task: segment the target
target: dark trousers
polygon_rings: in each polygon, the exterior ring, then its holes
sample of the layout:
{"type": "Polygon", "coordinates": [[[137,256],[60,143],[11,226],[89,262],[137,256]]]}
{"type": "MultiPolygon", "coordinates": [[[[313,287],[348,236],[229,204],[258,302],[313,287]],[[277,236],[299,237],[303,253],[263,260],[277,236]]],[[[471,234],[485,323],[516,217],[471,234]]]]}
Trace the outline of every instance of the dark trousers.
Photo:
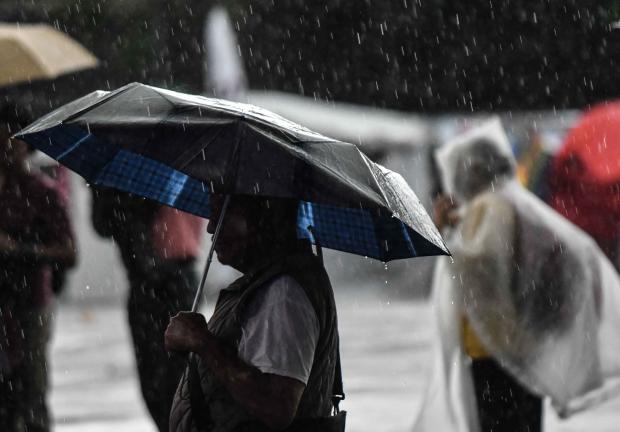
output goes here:
{"type": "Polygon", "coordinates": [[[530,392],[505,372],[494,359],[477,359],[472,361],[472,371],[475,389],[481,432],[540,432],[542,428],[542,399],[530,392]]]}
{"type": "Polygon", "coordinates": [[[140,381],[141,391],[147,407],[160,432],[167,432],[173,397],[186,364],[182,357],[169,356],[164,345],[164,333],[171,316],[182,310],[190,310],[197,282],[197,277],[193,268],[193,262],[182,262],[180,263],[168,263],[145,278],[141,278],[134,274],[130,276],[130,293],[128,303],[128,316],[134,347],[136,362],[140,381]]]}
{"type": "Polygon", "coordinates": [[[46,432],[50,430],[50,421],[46,399],[48,387],[48,376],[47,351],[50,338],[52,315],[51,308],[26,310],[14,310],[10,318],[6,309],[2,311],[4,315],[0,319],[0,341],[6,336],[8,320],[11,321],[13,331],[18,337],[9,348],[0,343],[1,354],[6,354],[6,349],[13,349],[14,359],[16,364],[8,369],[6,362],[0,370],[0,432],[46,432]]]}

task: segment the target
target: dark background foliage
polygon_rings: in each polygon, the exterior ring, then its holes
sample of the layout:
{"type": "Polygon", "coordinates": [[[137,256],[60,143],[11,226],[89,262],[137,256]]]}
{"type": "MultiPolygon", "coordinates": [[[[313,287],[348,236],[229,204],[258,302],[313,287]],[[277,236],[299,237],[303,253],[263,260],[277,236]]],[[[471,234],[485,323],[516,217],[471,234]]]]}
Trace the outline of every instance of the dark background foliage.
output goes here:
{"type": "MultiPolygon", "coordinates": [[[[620,32],[611,25],[619,19],[620,4],[619,0],[550,0],[535,2],[520,0],[472,0],[465,2],[441,0],[235,0],[222,3],[230,10],[252,88],[281,90],[329,99],[431,113],[450,111],[575,108],[620,95],[620,81],[616,78],[620,53],[620,32]]],[[[53,83],[42,83],[5,91],[23,94],[25,89],[36,106],[54,105],[96,88],[115,88],[128,82],[140,81],[197,93],[203,90],[203,63],[202,28],[205,14],[215,2],[211,0],[4,0],[0,6],[0,19],[5,21],[48,22],[79,40],[103,61],[100,70],[67,76],[53,83]]]]}
{"type": "Polygon", "coordinates": [[[610,25],[617,19],[618,2],[582,0],[551,0],[536,2],[521,0],[471,0],[464,2],[441,0],[329,0],[321,2],[308,2],[301,0],[253,0],[236,9],[235,14],[252,86],[291,91],[323,98],[420,111],[460,111],[581,107],[594,101],[619,95],[620,87],[616,78],[620,50],[619,32],[610,25]]]}

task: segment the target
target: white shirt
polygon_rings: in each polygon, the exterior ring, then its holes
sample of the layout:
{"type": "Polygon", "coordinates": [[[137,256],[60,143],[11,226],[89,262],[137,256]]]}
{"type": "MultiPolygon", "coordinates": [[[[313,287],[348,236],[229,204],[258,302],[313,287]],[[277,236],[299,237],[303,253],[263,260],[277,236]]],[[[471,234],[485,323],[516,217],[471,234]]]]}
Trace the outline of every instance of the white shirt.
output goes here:
{"type": "Polygon", "coordinates": [[[257,368],[264,373],[269,373],[296,379],[307,384],[314,358],[314,354],[320,331],[318,319],[315,310],[303,289],[291,276],[282,275],[269,282],[269,286],[262,287],[248,305],[245,321],[242,325],[242,334],[238,348],[238,354],[241,359],[257,368]]]}

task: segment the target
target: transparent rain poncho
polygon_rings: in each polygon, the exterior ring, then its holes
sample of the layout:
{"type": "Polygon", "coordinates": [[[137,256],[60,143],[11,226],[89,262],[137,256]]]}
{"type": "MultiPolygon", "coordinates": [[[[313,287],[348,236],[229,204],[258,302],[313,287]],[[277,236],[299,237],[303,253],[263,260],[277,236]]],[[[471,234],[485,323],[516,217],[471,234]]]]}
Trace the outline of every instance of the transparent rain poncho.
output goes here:
{"type": "Polygon", "coordinates": [[[460,222],[448,236],[448,245],[453,255],[453,262],[448,258],[439,258],[433,285],[437,321],[439,333],[435,350],[435,370],[415,430],[473,431],[478,430],[473,383],[468,368],[469,359],[461,349],[461,317],[466,316],[487,351],[515,378],[534,393],[549,397],[553,406],[562,418],[618,394],[620,378],[620,280],[614,268],[590,237],[570,223],[517,183],[514,174],[515,160],[499,120],[492,120],[445,145],[438,153],[438,161],[445,190],[459,203],[460,222]]]}

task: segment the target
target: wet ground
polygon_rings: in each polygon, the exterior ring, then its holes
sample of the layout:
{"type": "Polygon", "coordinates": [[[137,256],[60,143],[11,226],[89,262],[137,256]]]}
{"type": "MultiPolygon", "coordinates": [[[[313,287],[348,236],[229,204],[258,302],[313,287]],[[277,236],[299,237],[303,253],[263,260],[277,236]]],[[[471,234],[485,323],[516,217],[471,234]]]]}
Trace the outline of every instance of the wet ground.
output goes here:
{"type": "MultiPolygon", "coordinates": [[[[347,432],[378,431],[397,432],[410,430],[423,391],[430,364],[431,322],[430,309],[426,303],[412,301],[391,303],[374,299],[355,300],[338,298],[342,345],[342,358],[347,399],[342,406],[348,411],[347,432]]],[[[57,313],[56,334],[52,351],[52,375],[53,387],[51,401],[57,432],[130,432],[155,431],[141,401],[131,353],[124,309],[116,304],[89,306],[82,304],[60,305],[57,313]]],[[[620,400],[615,400],[565,422],[559,422],[553,413],[546,415],[546,431],[563,432],[610,432],[619,430],[620,418],[620,400]]]]}

